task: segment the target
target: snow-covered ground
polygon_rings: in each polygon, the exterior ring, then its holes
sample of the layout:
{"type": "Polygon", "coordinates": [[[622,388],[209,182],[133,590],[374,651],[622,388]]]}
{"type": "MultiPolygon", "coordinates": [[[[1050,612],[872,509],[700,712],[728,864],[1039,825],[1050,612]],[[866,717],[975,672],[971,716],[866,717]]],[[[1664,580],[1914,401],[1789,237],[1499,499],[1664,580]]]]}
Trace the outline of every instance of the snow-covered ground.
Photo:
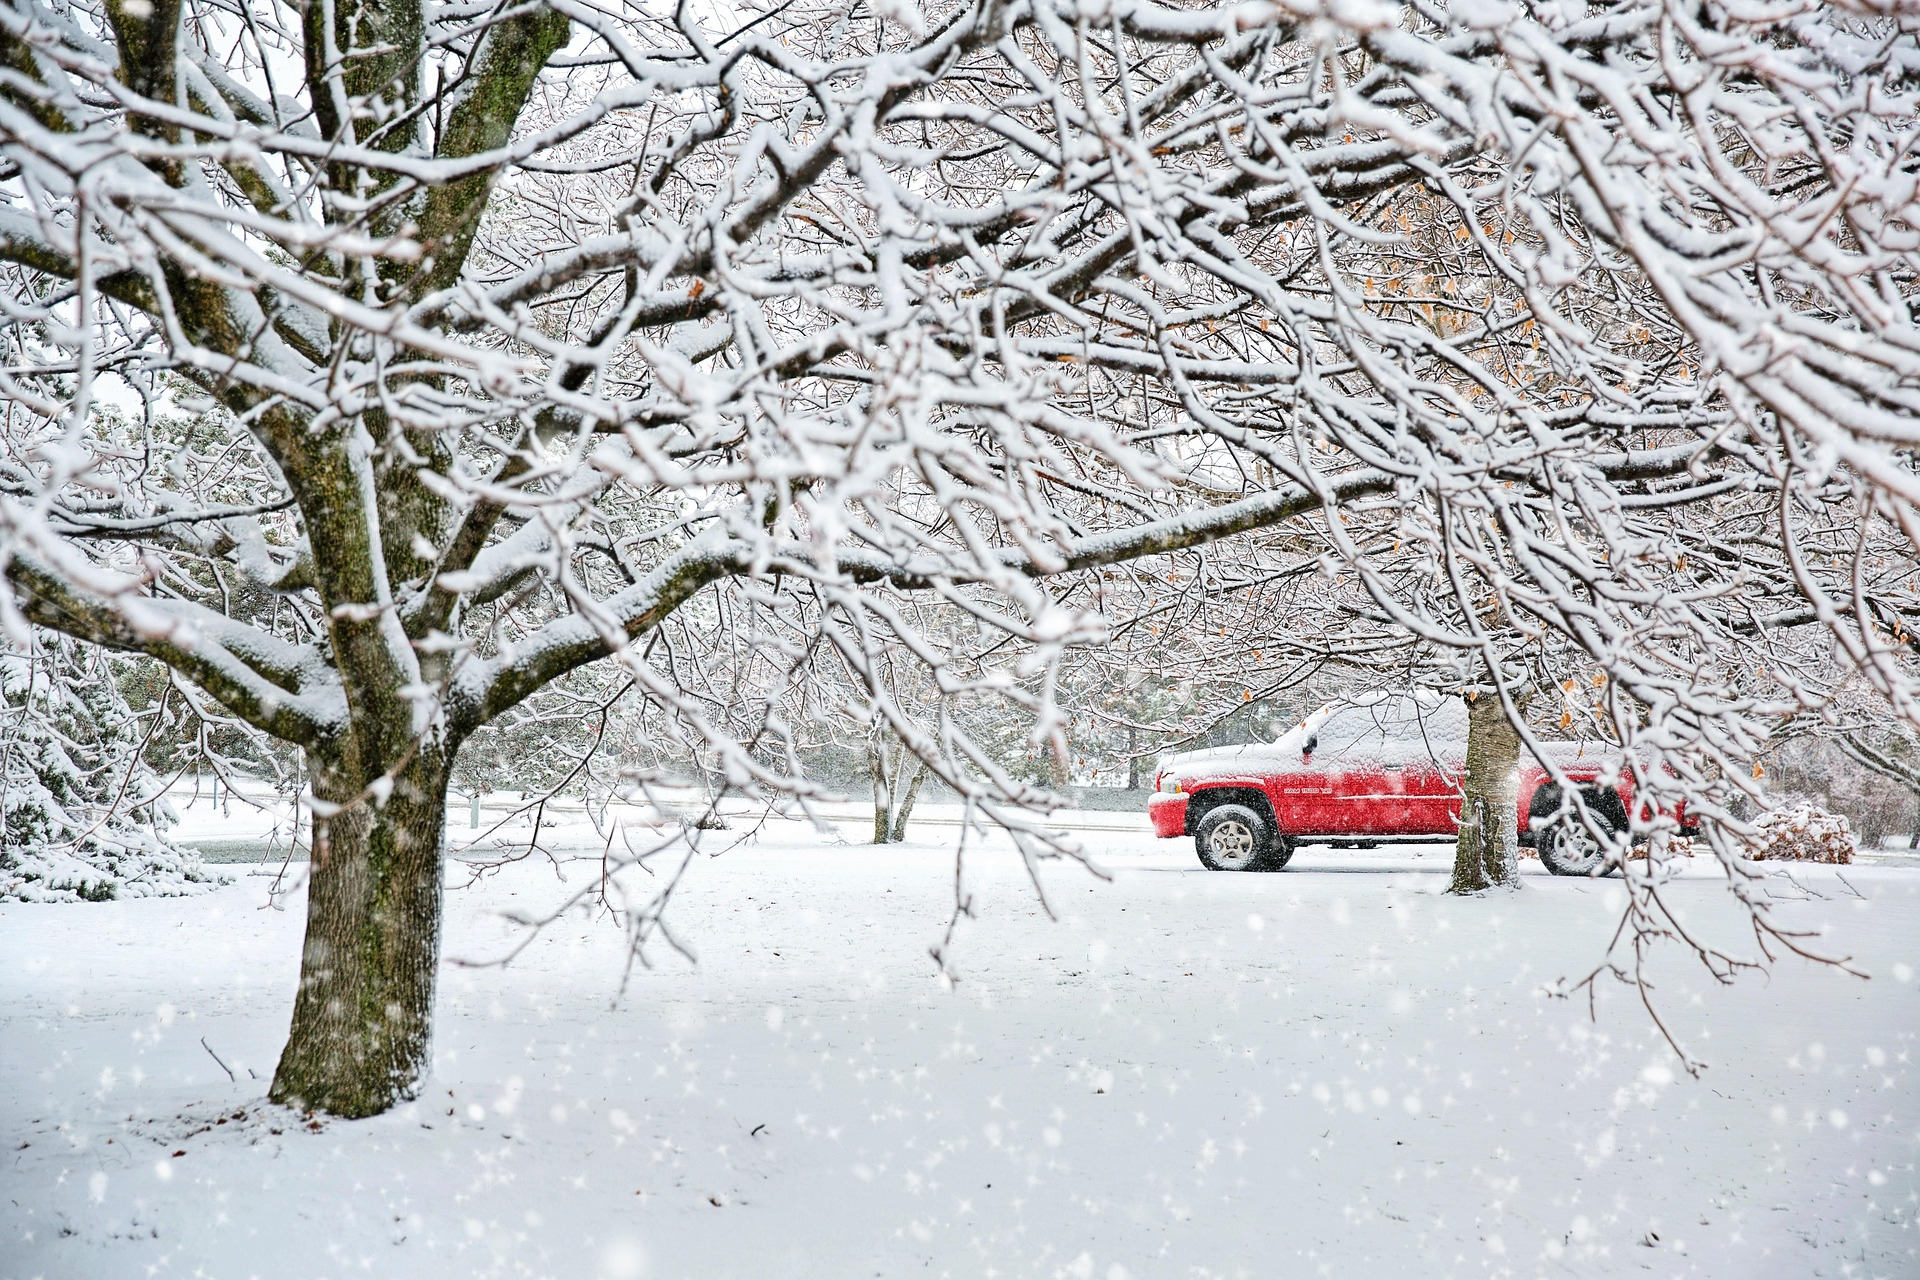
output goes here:
{"type": "MultiPolygon", "coordinates": [[[[838,847],[784,823],[758,843],[697,864],[671,917],[699,965],[662,951],[622,989],[621,934],[579,917],[544,933],[507,968],[446,966],[432,1084],[418,1102],[372,1122],[309,1122],[261,1102],[290,1012],[303,902],[272,910],[261,867],[200,898],[0,909],[0,1277],[69,1277],[1617,1276],[1920,1276],[1919,872],[1899,864],[1771,870],[1790,913],[1873,974],[1869,982],[1794,962],[1725,990],[1675,957],[1661,966],[1661,1008],[1710,1070],[1688,1079],[1626,991],[1604,988],[1597,1015],[1539,990],[1601,953],[1617,889],[1529,874],[1523,893],[1463,901],[1444,897],[1445,850],[1303,851],[1283,875],[1202,873],[1186,845],[1119,831],[1085,835],[1113,880],[1050,868],[1051,922],[1004,848],[970,855],[980,914],[961,928],[950,990],[928,960],[952,899],[951,831],[928,825],[907,848],[838,847]]],[[[488,960],[521,935],[502,915],[537,910],[567,890],[549,864],[529,861],[449,894],[448,959],[488,960]]],[[[1739,942],[1723,889],[1704,877],[1674,889],[1692,924],[1739,942]]]]}

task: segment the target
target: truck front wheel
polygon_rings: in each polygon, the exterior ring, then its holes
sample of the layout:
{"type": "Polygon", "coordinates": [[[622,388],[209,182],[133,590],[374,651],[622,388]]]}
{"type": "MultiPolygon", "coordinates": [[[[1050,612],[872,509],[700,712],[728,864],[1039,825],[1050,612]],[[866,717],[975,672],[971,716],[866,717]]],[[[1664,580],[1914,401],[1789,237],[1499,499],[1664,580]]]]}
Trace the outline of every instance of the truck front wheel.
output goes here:
{"type": "Polygon", "coordinates": [[[1292,853],[1291,843],[1279,838],[1266,818],[1247,806],[1226,803],[1205,813],[1194,833],[1199,862],[1212,871],[1251,871],[1276,870],[1285,865],[1292,853]]]}
{"type": "MultiPolygon", "coordinates": [[[[1610,876],[1617,868],[1608,861],[1608,848],[1578,816],[1570,814],[1560,817],[1535,835],[1536,845],[1543,865],[1550,874],[1561,876],[1610,876]]],[[[1617,793],[1610,789],[1584,788],[1582,795],[1590,814],[1609,838],[1627,827],[1625,809],[1617,793]]],[[[1560,806],[1559,789],[1547,783],[1530,808],[1536,813],[1557,813],[1560,806]]]]}

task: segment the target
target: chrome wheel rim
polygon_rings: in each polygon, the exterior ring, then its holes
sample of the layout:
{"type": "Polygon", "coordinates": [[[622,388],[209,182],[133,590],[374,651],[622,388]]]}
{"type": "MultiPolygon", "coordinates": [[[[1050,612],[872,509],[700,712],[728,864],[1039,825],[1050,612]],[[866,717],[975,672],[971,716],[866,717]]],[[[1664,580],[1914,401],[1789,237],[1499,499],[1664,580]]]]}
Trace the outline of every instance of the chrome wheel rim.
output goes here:
{"type": "Polygon", "coordinates": [[[1556,860],[1563,870],[1576,874],[1589,874],[1604,861],[1604,852],[1601,843],[1582,825],[1561,829],[1555,840],[1556,860]]]}
{"type": "Polygon", "coordinates": [[[1215,827],[1209,837],[1209,851],[1215,862],[1228,869],[1242,869],[1253,861],[1255,850],[1254,834],[1244,823],[1229,819],[1215,827]]]}

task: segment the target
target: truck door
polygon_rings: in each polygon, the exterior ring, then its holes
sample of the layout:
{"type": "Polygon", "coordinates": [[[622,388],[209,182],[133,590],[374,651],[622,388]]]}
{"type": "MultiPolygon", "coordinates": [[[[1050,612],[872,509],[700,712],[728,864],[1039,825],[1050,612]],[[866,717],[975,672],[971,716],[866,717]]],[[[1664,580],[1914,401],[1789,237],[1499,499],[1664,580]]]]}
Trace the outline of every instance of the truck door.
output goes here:
{"type": "MultiPolygon", "coordinates": [[[[1454,750],[1441,750],[1409,767],[1409,827],[1403,834],[1451,837],[1457,833],[1462,798],[1461,785],[1464,774],[1464,747],[1454,750]]],[[[1456,748],[1460,744],[1445,744],[1456,748]]]]}
{"type": "Polygon", "coordinates": [[[1405,775],[1386,754],[1387,738],[1383,727],[1369,707],[1352,707],[1336,713],[1321,727],[1315,759],[1325,780],[1326,792],[1317,808],[1313,830],[1320,834],[1361,836],[1393,834],[1404,801],[1405,775]]]}
{"type": "Polygon", "coordinates": [[[1464,774],[1466,721],[1464,708],[1459,699],[1450,697],[1433,700],[1408,699],[1397,708],[1397,719],[1388,726],[1389,737],[1399,744],[1393,753],[1403,761],[1405,802],[1401,810],[1404,822],[1399,835],[1453,837],[1457,831],[1461,802],[1461,782],[1464,774]]]}
{"type": "Polygon", "coordinates": [[[1446,701],[1430,705],[1408,696],[1349,708],[1331,717],[1321,733],[1333,794],[1327,807],[1325,831],[1331,834],[1366,836],[1452,835],[1458,825],[1459,778],[1464,758],[1464,714],[1446,701]]]}

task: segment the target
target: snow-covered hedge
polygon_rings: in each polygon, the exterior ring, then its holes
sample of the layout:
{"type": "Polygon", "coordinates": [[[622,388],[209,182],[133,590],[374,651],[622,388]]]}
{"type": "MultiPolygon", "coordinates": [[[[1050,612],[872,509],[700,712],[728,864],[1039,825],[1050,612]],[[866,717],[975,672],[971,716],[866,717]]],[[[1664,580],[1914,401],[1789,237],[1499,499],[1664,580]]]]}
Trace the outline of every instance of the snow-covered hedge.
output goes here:
{"type": "MultiPolygon", "coordinates": [[[[10,840],[0,848],[0,901],[53,902],[103,901],[129,897],[180,896],[212,888],[227,881],[209,870],[195,851],[147,833],[143,842],[112,848],[92,839],[77,843],[17,846],[10,840]]],[[[125,833],[112,832],[114,839],[125,833]]]]}
{"type": "Polygon", "coordinates": [[[1849,820],[1810,803],[1800,803],[1790,808],[1771,811],[1755,821],[1756,834],[1751,838],[1749,856],[1757,860],[1786,860],[1841,864],[1852,864],[1856,846],[1849,820]]]}

